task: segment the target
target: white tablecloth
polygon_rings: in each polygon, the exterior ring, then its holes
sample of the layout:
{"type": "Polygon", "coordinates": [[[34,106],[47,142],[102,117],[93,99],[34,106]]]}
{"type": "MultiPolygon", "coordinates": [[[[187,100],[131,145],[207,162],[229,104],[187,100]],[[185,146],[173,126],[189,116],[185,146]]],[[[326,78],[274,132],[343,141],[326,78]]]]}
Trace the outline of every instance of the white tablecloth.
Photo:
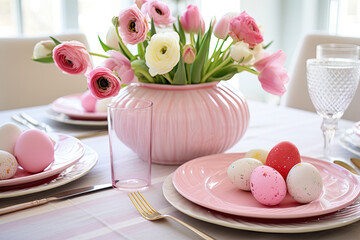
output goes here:
{"type": "MultiPolygon", "coordinates": [[[[151,222],[142,218],[130,201],[126,193],[112,189],[55,202],[9,214],[0,216],[0,239],[108,239],[200,239],[195,234],[176,223],[170,220],[151,222]]],[[[286,140],[295,144],[303,156],[318,156],[322,154],[323,139],[320,128],[321,118],[313,113],[251,101],[249,102],[251,118],[249,127],[244,137],[233,147],[226,152],[245,152],[250,149],[255,148],[271,149],[278,142],[286,140]]],[[[178,167],[153,164],[152,173],[152,186],[143,192],[154,208],[163,213],[171,214],[200,229],[217,239],[344,239],[360,239],[360,222],[336,229],[310,233],[286,234],[261,233],[234,229],[203,222],[190,217],[178,211],[167,202],[162,193],[162,184],[165,178],[178,167]]],[[[107,136],[100,136],[81,140],[87,145],[94,149],[99,155],[99,162],[87,175],[75,181],[60,187],[42,192],[14,198],[0,199],[0,207],[4,207],[19,203],[51,196],[52,194],[70,189],[97,184],[110,183],[110,157],[107,136]]],[[[60,124],[46,118],[47,105],[38,107],[0,112],[0,124],[11,120],[11,115],[20,111],[24,111],[36,118],[52,125],[55,129],[69,134],[84,131],[89,131],[89,128],[78,128],[68,125],[60,124]]],[[[353,122],[341,120],[339,124],[339,130],[332,147],[332,155],[339,159],[349,162],[349,157],[357,157],[343,148],[338,144],[338,138],[341,132],[352,126],[353,122]]]]}

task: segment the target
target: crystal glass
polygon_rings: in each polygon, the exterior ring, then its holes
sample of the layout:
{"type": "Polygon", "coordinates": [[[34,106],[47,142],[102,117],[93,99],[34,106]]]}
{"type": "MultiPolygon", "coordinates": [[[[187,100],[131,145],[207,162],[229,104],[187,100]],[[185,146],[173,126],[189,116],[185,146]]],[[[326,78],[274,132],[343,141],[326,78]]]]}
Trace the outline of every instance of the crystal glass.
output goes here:
{"type": "Polygon", "coordinates": [[[359,58],[359,54],[360,46],[353,44],[349,44],[329,43],[327,44],[321,44],[317,45],[316,50],[316,58],[320,59],[339,58],[343,58],[347,59],[358,60],[359,58]]]}
{"type": "Polygon", "coordinates": [[[309,94],[312,102],[317,112],[323,119],[321,127],[324,137],[324,158],[330,160],[330,145],[337,129],[338,121],[342,116],[344,112],[347,108],[356,92],[360,76],[360,61],[356,60],[343,59],[339,58],[333,59],[311,59],[307,60],[307,81],[309,94]]]}

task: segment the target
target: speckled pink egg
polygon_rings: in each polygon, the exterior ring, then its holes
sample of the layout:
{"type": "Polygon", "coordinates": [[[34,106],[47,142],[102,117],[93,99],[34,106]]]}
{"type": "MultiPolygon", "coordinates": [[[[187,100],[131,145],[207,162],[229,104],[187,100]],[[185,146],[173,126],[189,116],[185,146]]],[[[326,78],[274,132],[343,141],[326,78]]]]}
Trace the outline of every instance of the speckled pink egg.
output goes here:
{"type": "Polygon", "coordinates": [[[54,161],[54,146],[52,142],[48,136],[40,130],[33,129],[23,132],[18,138],[14,150],[15,156],[18,161],[19,165],[25,170],[31,173],[37,173],[42,171],[54,161]]]}
{"type": "Polygon", "coordinates": [[[83,107],[85,111],[90,112],[95,112],[96,110],[96,108],[97,98],[96,98],[92,95],[90,91],[86,91],[86,92],[82,94],[80,99],[82,107],[83,107]]]}
{"type": "Polygon", "coordinates": [[[8,179],[15,175],[16,171],[17,171],[18,165],[16,158],[10,153],[2,150],[0,150],[0,180],[8,179]]]}
{"type": "Polygon", "coordinates": [[[250,181],[251,189],[252,194],[257,201],[265,205],[271,206],[279,204],[285,197],[287,192],[286,183],[285,181],[279,172],[273,168],[268,166],[260,166],[255,169],[251,175],[250,181]]]}
{"type": "Polygon", "coordinates": [[[311,165],[313,164],[303,162],[295,165],[290,171],[287,177],[286,181],[289,194],[294,198],[294,200],[300,203],[308,203],[317,199],[321,195],[323,187],[323,184],[321,175],[315,166],[311,165]]]}

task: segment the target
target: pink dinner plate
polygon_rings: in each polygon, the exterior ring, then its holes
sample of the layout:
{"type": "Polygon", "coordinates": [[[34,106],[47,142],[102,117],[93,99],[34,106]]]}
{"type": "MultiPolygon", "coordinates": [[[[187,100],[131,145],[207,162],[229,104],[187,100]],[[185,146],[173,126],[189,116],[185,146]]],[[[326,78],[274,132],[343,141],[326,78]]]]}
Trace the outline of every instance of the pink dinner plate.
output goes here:
{"type": "Polygon", "coordinates": [[[105,112],[86,112],[82,106],[81,107],[81,103],[80,99],[82,94],[76,94],[74,95],[70,95],[58,98],[52,103],[51,108],[56,112],[63,113],[74,119],[83,120],[106,120],[107,118],[107,113],[105,112]]]}
{"type": "Polygon", "coordinates": [[[323,180],[323,192],[319,198],[307,204],[299,204],[288,194],[282,202],[275,206],[271,207],[263,205],[256,201],[250,192],[243,191],[235,187],[228,178],[226,172],[229,165],[234,161],[244,156],[245,153],[233,153],[229,154],[220,154],[201,157],[188,162],[182,165],[174,172],[173,179],[173,183],[177,191],[183,196],[189,200],[201,206],[221,212],[241,216],[259,218],[286,219],[309,217],[322,215],[336,211],[348,206],[354,202],[360,195],[360,181],[357,177],[341,167],[329,162],[302,156],[302,161],[313,164],[319,171],[323,180]]]}
{"type": "Polygon", "coordinates": [[[61,134],[49,134],[56,143],[54,147],[55,149],[54,158],[54,162],[49,165],[45,170],[39,173],[33,174],[27,172],[19,166],[16,174],[12,178],[4,180],[0,180],[0,187],[6,187],[30,183],[35,181],[39,181],[44,179],[49,178],[60,173],[64,170],[73,165],[83,156],[85,152],[85,148],[83,144],[77,139],[73,137],[67,135],[61,134]]]}

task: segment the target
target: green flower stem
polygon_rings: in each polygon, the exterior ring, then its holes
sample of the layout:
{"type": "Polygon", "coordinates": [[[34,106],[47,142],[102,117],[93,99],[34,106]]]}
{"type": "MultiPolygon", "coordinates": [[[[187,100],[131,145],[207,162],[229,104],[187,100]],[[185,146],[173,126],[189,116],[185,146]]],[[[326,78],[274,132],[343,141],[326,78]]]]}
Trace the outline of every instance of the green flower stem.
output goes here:
{"type": "Polygon", "coordinates": [[[135,71],[143,75],[149,82],[154,83],[154,79],[153,78],[147,71],[140,69],[136,69],[135,71]]]}
{"type": "MultiPolygon", "coordinates": [[[[214,50],[212,55],[207,61],[203,69],[203,72],[207,72],[208,69],[211,63],[211,61],[214,57],[215,59],[215,53],[217,52],[216,50],[219,43],[220,39],[218,39],[214,50]]],[[[221,50],[221,49],[222,48],[218,49],[221,50]]]]}
{"type": "Polygon", "coordinates": [[[195,42],[194,33],[190,33],[190,37],[191,45],[194,46],[195,46],[195,42]]]}
{"type": "Polygon", "coordinates": [[[88,52],[90,55],[95,56],[106,58],[111,58],[109,56],[96,53],[90,52],[88,52]]]}
{"type": "Polygon", "coordinates": [[[190,64],[185,64],[186,73],[187,77],[187,84],[191,84],[190,73],[190,64]]]}
{"type": "Polygon", "coordinates": [[[257,75],[261,74],[259,72],[251,68],[251,66],[244,66],[236,64],[233,64],[232,66],[237,68],[238,70],[238,72],[245,71],[249,72],[253,74],[257,75]]]}
{"type": "Polygon", "coordinates": [[[124,54],[125,54],[130,58],[128,59],[132,59],[134,57],[127,47],[126,46],[122,40],[122,39],[119,34],[118,27],[118,23],[116,23],[115,26],[116,33],[119,41],[119,43],[124,51],[125,51],[124,54]]]}
{"type": "Polygon", "coordinates": [[[225,59],[222,63],[218,65],[210,71],[205,75],[204,76],[201,81],[201,83],[202,83],[206,82],[207,78],[208,78],[217,71],[221,69],[225,66],[231,61],[231,57],[229,57],[225,59]]]}
{"type": "Polygon", "coordinates": [[[138,53],[140,57],[140,59],[144,59],[143,60],[145,59],[145,55],[144,50],[143,42],[137,44],[138,52],[138,53]]]}
{"type": "Polygon", "coordinates": [[[171,85],[173,82],[169,73],[166,73],[162,75],[166,80],[170,82],[171,85]]]}

